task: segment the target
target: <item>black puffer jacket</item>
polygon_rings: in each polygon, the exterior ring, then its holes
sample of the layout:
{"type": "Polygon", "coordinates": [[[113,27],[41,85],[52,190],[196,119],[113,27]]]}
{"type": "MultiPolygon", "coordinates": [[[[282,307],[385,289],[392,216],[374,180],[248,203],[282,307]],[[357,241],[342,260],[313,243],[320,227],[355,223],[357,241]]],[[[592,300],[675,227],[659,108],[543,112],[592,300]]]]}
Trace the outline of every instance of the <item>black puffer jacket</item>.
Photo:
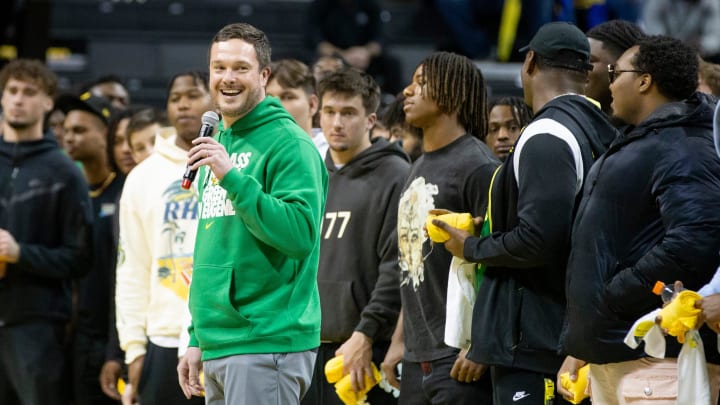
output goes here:
{"type": "MultiPolygon", "coordinates": [[[[661,305],[661,300],[650,291],[657,280],[669,283],[682,279],[687,289],[696,290],[709,281],[718,266],[720,243],[720,160],[713,149],[712,130],[713,101],[703,95],[697,94],[684,102],[666,104],[655,111],[649,118],[617,140],[593,167],[586,180],[583,198],[574,225],[567,277],[567,320],[561,338],[562,347],[568,354],[590,362],[600,364],[638,359],[644,355],[642,349],[632,350],[623,343],[624,337],[636,319],[661,305]]],[[[717,363],[716,337],[704,328],[703,334],[708,360],[717,363]]],[[[677,347],[668,347],[667,356],[677,355],[677,347]]]]}

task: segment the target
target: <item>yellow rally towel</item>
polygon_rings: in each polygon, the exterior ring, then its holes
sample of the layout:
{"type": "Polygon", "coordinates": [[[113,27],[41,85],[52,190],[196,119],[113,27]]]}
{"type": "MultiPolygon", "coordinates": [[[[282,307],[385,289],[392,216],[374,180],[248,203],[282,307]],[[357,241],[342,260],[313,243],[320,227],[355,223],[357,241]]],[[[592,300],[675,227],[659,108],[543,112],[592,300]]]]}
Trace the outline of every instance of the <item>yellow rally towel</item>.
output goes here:
{"type": "Polygon", "coordinates": [[[325,366],[324,369],[327,381],[332,384],[336,383],[338,381],[342,378],[343,374],[343,356],[336,356],[328,361],[325,366]]]}
{"type": "Polygon", "coordinates": [[[695,308],[695,302],[702,298],[698,293],[688,290],[683,290],[666,306],[661,310],[660,315],[662,319],[661,324],[661,328],[666,329],[671,336],[675,336],[680,343],[684,343],[685,339],[685,335],[689,330],[697,328],[697,318],[702,310],[695,308]]]}
{"type": "Polygon", "coordinates": [[[678,389],[677,404],[711,405],[707,369],[703,344],[698,332],[694,329],[697,325],[697,316],[700,310],[694,308],[695,303],[701,296],[693,291],[683,290],[663,309],[657,309],[645,315],[636,321],[627,334],[625,340],[626,345],[634,349],[638,348],[641,341],[645,342],[644,349],[645,353],[656,358],[665,358],[665,338],[660,327],[655,322],[658,315],[662,317],[661,326],[678,339],[683,345],[677,360],[678,366],[678,389]]]}
{"type": "Polygon", "coordinates": [[[325,375],[329,383],[335,383],[335,389],[338,396],[346,405],[355,405],[365,403],[366,396],[367,392],[377,384],[381,379],[381,375],[374,363],[371,363],[373,377],[365,375],[365,389],[359,392],[353,392],[349,373],[343,377],[343,356],[336,356],[327,362],[325,366],[325,375]]]}
{"type": "Polygon", "coordinates": [[[464,230],[472,234],[474,233],[474,225],[472,216],[468,213],[449,213],[451,214],[435,215],[428,215],[426,222],[426,227],[428,235],[433,242],[439,243],[443,243],[449,240],[450,238],[449,234],[445,231],[432,224],[432,219],[437,219],[446,223],[452,227],[464,230]]]}
{"type": "Polygon", "coordinates": [[[573,394],[573,400],[569,401],[573,404],[579,404],[587,397],[586,390],[588,383],[588,377],[589,365],[584,365],[578,372],[577,381],[573,382],[570,378],[568,371],[560,375],[561,386],[573,394]]]}

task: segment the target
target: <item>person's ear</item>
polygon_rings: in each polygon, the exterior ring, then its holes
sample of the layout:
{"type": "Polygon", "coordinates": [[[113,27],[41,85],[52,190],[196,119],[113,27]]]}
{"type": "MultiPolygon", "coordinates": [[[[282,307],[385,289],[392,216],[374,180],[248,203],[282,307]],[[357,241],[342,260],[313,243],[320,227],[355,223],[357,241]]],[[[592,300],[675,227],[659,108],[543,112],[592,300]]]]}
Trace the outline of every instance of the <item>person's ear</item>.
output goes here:
{"type": "Polygon", "coordinates": [[[51,112],[53,110],[54,106],[54,101],[52,97],[48,96],[46,96],[42,106],[43,108],[44,113],[47,114],[51,112]]]}
{"type": "Polygon", "coordinates": [[[310,114],[309,114],[312,118],[317,112],[319,108],[319,100],[316,94],[311,94],[308,98],[310,114]]]}
{"type": "Polygon", "coordinates": [[[525,72],[526,74],[531,75],[537,68],[536,55],[533,50],[529,50],[526,55],[524,63],[522,68],[525,72]]]}
{"type": "Polygon", "coordinates": [[[640,93],[644,93],[648,92],[651,88],[653,84],[652,76],[648,73],[643,73],[639,78],[640,82],[638,90],[640,93]]]}
{"type": "Polygon", "coordinates": [[[366,130],[369,131],[374,127],[376,122],[377,122],[377,114],[375,113],[371,113],[371,114],[367,116],[367,121],[366,130]]]}
{"type": "Polygon", "coordinates": [[[261,68],[260,75],[261,85],[263,89],[265,89],[268,83],[270,74],[271,72],[270,67],[266,67],[262,69],[261,68]]]}

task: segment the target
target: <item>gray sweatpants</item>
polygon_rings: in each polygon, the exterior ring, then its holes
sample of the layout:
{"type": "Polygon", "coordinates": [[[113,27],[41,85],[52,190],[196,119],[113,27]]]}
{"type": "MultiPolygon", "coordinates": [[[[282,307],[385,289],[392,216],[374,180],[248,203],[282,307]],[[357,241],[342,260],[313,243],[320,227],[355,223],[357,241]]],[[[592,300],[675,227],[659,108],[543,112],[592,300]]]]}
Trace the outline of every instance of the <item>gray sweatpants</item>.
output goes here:
{"type": "Polygon", "coordinates": [[[287,405],[298,404],[309,388],[317,354],[315,350],[293,353],[237,355],[203,362],[205,381],[205,395],[206,405],[287,405]]]}

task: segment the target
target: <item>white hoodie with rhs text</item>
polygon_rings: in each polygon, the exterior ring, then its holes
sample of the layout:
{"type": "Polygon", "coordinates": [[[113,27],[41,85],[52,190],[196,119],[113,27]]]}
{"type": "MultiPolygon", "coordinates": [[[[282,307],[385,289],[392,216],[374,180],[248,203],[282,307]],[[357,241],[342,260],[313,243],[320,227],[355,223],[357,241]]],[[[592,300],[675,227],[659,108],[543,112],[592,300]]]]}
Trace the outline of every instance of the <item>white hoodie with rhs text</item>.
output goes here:
{"type": "Polygon", "coordinates": [[[120,345],[126,353],[125,361],[129,364],[136,358],[145,354],[148,339],[158,346],[174,348],[178,347],[181,332],[186,323],[188,309],[187,300],[193,265],[193,254],[197,223],[197,193],[195,189],[185,190],[181,188],[181,180],[187,164],[187,151],[175,146],[175,136],[163,137],[157,136],[153,154],[133,169],[127,177],[120,202],[120,239],[118,253],[116,300],[117,327],[120,345]]]}

